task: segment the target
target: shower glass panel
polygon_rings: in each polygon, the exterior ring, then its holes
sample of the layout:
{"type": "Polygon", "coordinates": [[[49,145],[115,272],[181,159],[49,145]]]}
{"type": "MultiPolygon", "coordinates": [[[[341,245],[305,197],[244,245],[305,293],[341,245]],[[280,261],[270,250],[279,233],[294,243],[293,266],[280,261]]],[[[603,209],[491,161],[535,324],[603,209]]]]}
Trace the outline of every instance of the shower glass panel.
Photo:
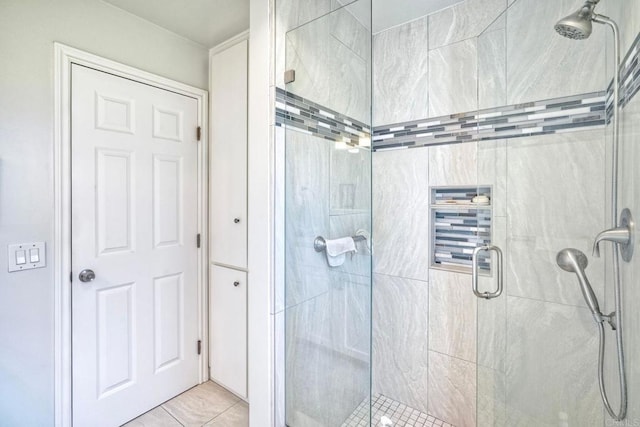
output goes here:
{"type": "Polygon", "coordinates": [[[285,398],[286,423],[289,427],[359,425],[370,422],[371,348],[371,112],[371,58],[370,1],[361,0],[348,4],[286,33],[286,70],[296,71],[288,74],[286,90],[278,93],[279,112],[285,135],[285,398]]]}
{"type": "MultiPolygon", "coordinates": [[[[611,76],[607,59],[611,41],[606,28],[598,26],[589,40],[578,42],[560,37],[552,27],[567,11],[552,2],[517,1],[513,3],[477,39],[477,178],[479,186],[491,185],[492,244],[501,248],[504,258],[504,293],[493,299],[477,298],[477,378],[476,421],[478,426],[603,426],[609,418],[604,411],[598,387],[598,331],[581,291],[575,274],[564,271],[556,263],[557,253],[565,248],[575,248],[585,253],[588,260],[587,274],[601,305],[612,311],[610,284],[605,269],[608,258],[594,258],[591,253],[594,237],[607,227],[610,139],[605,124],[606,92],[611,76]]],[[[494,253],[489,274],[480,277],[480,291],[493,291],[499,273],[494,253]]],[[[616,397],[615,348],[610,344],[607,353],[613,379],[608,386],[616,397]]],[[[614,342],[613,332],[607,327],[607,340],[614,342]]]]}

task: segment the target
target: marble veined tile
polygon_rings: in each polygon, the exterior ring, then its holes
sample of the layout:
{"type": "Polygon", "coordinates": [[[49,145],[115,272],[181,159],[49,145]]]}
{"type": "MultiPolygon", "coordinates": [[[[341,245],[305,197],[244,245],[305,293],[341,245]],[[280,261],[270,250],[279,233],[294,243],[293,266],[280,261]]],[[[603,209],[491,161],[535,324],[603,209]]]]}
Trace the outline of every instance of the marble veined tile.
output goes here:
{"type": "Polygon", "coordinates": [[[333,148],[330,154],[330,188],[331,210],[332,214],[348,212],[356,212],[370,211],[371,207],[371,151],[367,149],[358,149],[355,153],[352,150],[333,148]]]}
{"type": "Polygon", "coordinates": [[[428,81],[429,89],[429,117],[435,117],[476,110],[478,108],[477,77],[477,38],[462,41],[435,49],[429,51],[429,77],[428,81]]]}
{"type": "Polygon", "coordinates": [[[374,252],[374,272],[389,275],[428,281],[428,270],[430,265],[429,214],[428,154],[430,149],[422,148],[402,150],[395,152],[374,152],[374,180],[377,184],[373,186],[374,252]]]}
{"type": "Polygon", "coordinates": [[[595,237],[592,232],[600,232],[603,225],[605,180],[605,143],[603,130],[585,131],[530,137],[507,146],[507,168],[509,192],[507,207],[511,231],[515,234],[534,235],[542,230],[548,235],[563,236],[570,235],[595,237]]]}
{"type": "Polygon", "coordinates": [[[409,149],[373,152],[373,178],[375,183],[374,188],[382,188],[388,192],[396,191],[409,193],[413,196],[416,196],[424,191],[424,188],[429,186],[429,148],[419,148],[415,149],[409,149]]]}
{"type": "Polygon", "coordinates": [[[507,261],[509,295],[514,295],[554,302],[584,306],[584,301],[574,275],[563,271],[556,264],[555,259],[557,252],[566,247],[573,247],[581,250],[589,257],[589,265],[586,271],[597,295],[601,296],[604,282],[603,271],[603,259],[591,257],[591,247],[596,234],[605,228],[605,144],[603,131],[588,131],[533,137],[507,146],[508,171],[507,175],[508,195],[507,199],[509,255],[507,261]]]}
{"type": "MultiPolygon", "coordinates": [[[[506,334],[507,325],[506,314],[506,289],[500,297],[488,300],[484,299],[477,299],[477,364],[499,372],[505,372],[506,342],[506,334]]],[[[506,238],[506,217],[493,217],[492,224],[492,244],[501,248],[505,256],[509,256],[506,238]]],[[[492,262],[493,270],[491,276],[479,275],[479,292],[494,292],[497,288],[496,254],[492,252],[492,262]]],[[[506,282],[506,271],[503,271],[503,276],[506,282]]],[[[508,287],[508,283],[504,283],[505,289],[508,287]]]]}
{"type": "Polygon", "coordinates": [[[275,5],[275,63],[276,85],[281,88],[285,88],[283,75],[285,70],[286,54],[285,48],[286,32],[306,23],[331,11],[331,0],[276,0],[275,5]]]}
{"type": "Polygon", "coordinates": [[[478,366],[477,379],[477,427],[509,427],[506,423],[506,408],[507,402],[505,378],[505,373],[481,366],[478,366]]]}
{"type": "MultiPolygon", "coordinates": [[[[474,186],[478,184],[491,184],[487,182],[478,182],[478,168],[477,145],[474,141],[469,143],[436,146],[429,148],[429,186],[474,186]]],[[[483,176],[491,175],[487,164],[483,171],[483,176]]]]}
{"type": "Polygon", "coordinates": [[[373,389],[375,394],[383,394],[423,412],[427,412],[428,352],[428,323],[429,319],[428,284],[424,282],[377,274],[374,276],[373,299],[373,389]]]}
{"type": "Polygon", "coordinates": [[[241,401],[205,425],[205,426],[216,427],[249,427],[249,407],[247,403],[241,401]]]}
{"type": "Polygon", "coordinates": [[[285,250],[286,254],[285,277],[286,306],[290,306],[322,293],[328,289],[328,265],[324,254],[314,251],[313,242],[316,236],[329,236],[329,197],[330,191],[328,178],[331,142],[295,131],[288,131],[286,137],[286,183],[285,204],[286,212],[285,227],[286,231],[285,250]]]}
{"type": "Polygon", "coordinates": [[[161,407],[157,407],[152,410],[125,424],[123,427],[181,427],[182,425],[165,410],[161,407]]]}
{"type": "Polygon", "coordinates": [[[476,427],[476,364],[435,352],[429,350],[428,413],[457,427],[476,427]]]}
{"type": "Polygon", "coordinates": [[[220,386],[213,382],[209,381],[191,389],[162,405],[162,407],[181,423],[186,426],[200,426],[222,413],[237,403],[240,399],[220,386]]]}
{"type": "Polygon", "coordinates": [[[506,30],[500,29],[480,35],[477,39],[478,59],[478,108],[483,109],[498,107],[506,105],[506,93],[507,89],[506,72],[506,30]]]}
{"type": "Polygon", "coordinates": [[[428,21],[425,17],[374,35],[373,45],[373,126],[390,124],[420,119],[428,117],[428,21]]]}
{"type": "MultiPolygon", "coordinates": [[[[361,38],[360,43],[368,43],[360,49],[354,50],[335,37],[332,28],[335,13],[343,13],[340,10],[287,33],[286,40],[286,68],[296,70],[296,81],[287,85],[288,90],[304,98],[311,100],[328,108],[365,123],[370,123],[371,82],[371,66],[368,59],[363,59],[358,52],[368,49],[370,38],[361,38]]],[[[353,19],[353,25],[362,25],[353,19]]]]}
{"type": "MultiPolygon", "coordinates": [[[[331,24],[332,35],[350,49],[357,55],[366,61],[370,60],[371,54],[371,33],[364,22],[361,22],[352,14],[351,7],[347,6],[333,12],[331,16],[333,20],[331,24]]],[[[335,0],[332,3],[339,5],[335,0]]],[[[336,5],[331,8],[336,10],[336,5]]]]}
{"type": "Polygon", "coordinates": [[[493,217],[502,216],[506,216],[507,180],[507,144],[506,140],[493,140],[491,141],[479,141],[476,146],[477,154],[477,179],[479,185],[492,185],[492,191],[491,204],[493,217]]]}
{"type": "Polygon", "coordinates": [[[287,425],[304,427],[319,426],[340,426],[358,406],[363,401],[370,395],[370,366],[368,362],[364,362],[341,352],[333,350],[322,345],[303,340],[291,342],[287,357],[287,425]]]}
{"type": "Polygon", "coordinates": [[[507,414],[507,426],[530,427],[567,425],[584,426],[600,426],[604,421],[597,380],[598,338],[597,329],[587,309],[508,296],[508,342],[506,392],[508,397],[507,414]]]}
{"type": "Polygon", "coordinates": [[[497,19],[507,6],[506,0],[468,0],[429,15],[429,35],[430,49],[436,48],[454,43],[477,36],[480,34],[497,19]]]}
{"type": "Polygon", "coordinates": [[[471,275],[431,269],[429,284],[430,291],[429,302],[429,349],[444,354],[472,362],[476,362],[476,343],[477,331],[476,324],[478,299],[471,290],[471,275]]]}
{"type": "Polygon", "coordinates": [[[581,0],[518,0],[508,9],[507,22],[507,79],[508,83],[507,104],[515,104],[570,95],[600,91],[607,85],[604,49],[607,29],[595,27],[592,36],[583,42],[571,40],[561,36],[555,32],[554,26],[557,21],[576,10],[585,2],[581,0]]]}
{"type": "Polygon", "coordinates": [[[557,252],[565,248],[577,248],[587,255],[589,264],[585,271],[598,299],[603,301],[604,277],[604,259],[591,257],[592,238],[541,236],[508,236],[508,253],[506,263],[506,275],[509,295],[565,304],[586,307],[576,276],[559,268],[556,263],[557,252]]]}
{"type": "Polygon", "coordinates": [[[348,274],[332,271],[331,278],[332,283],[331,296],[331,306],[332,338],[330,346],[334,350],[366,363],[370,363],[371,347],[371,305],[372,279],[368,276],[353,274],[348,274]]]}

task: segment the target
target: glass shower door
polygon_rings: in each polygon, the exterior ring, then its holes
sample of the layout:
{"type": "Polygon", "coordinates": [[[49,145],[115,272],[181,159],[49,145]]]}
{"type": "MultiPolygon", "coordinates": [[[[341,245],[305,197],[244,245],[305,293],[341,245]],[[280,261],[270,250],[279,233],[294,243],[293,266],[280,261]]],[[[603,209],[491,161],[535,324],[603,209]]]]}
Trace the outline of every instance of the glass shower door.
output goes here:
{"type": "MultiPolygon", "coordinates": [[[[603,426],[606,419],[599,393],[597,374],[598,352],[598,331],[584,299],[575,274],[561,269],[556,262],[557,254],[565,248],[577,248],[588,258],[587,274],[601,305],[605,304],[605,259],[593,257],[591,253],[594,237],[607,227],[607,167],[609,147],[605,127],[606,80],[604,69],[605,38],[602,32],[583,44],[559,37],[552,26],[564,11],[538,10],[535,19],[523,20],[525,3],[515,2],[493,25],[477,38],[478,60],[478,83],[477,146],[478,186],[491,185],[492,244],[501,248],[504,257],[503,270],[499,271],[494,253],[490,275],[480,276],[480,296],[477,300],[477,386],[476,419],[478,426],[603,426]],[[564,64],[568,69],[558,70],[544,55],[575,60],[577,64],[564,64]],[[497,298],[482,298],[482,292],[493,291],[501,275],[505,289],[497,298]],[[596,62],[589,68],[580,67],[580,60],[596,62]],[[529,32],[537,34],[536,39],[522,39],[529,32]],[[531,22],[532,28],[523,28],[523,22],[531,22]],[[539,22],[549,22],[541,30],[539,22]]],[[[613,347],[607,349],[607,357],[614,361],[615,353],[613,347]]],[[[609,342],[614,334],[607,330],[609,342]]]]}
{"type": "Polygon", "coordinates": [[[370,50],[370,2],[360,0],[318,18],[286,33],[286,90],[277,92],[279,120],[284,127],[285,147],[285,376],[286,423],[289,427],[359,425],[370,423],[371,343],[371,249],[370,50]]]}

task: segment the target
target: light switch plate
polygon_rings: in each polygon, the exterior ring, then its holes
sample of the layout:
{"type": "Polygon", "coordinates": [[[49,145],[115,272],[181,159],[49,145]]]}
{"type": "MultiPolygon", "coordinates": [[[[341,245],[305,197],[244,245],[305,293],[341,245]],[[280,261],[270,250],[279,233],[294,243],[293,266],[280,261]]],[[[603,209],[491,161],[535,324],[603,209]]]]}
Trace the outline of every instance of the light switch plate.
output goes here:
{"type": "Polygon", "coordinates": [[[25,243],[8,245],[8,272],[14,272],[28,270],[38,268],[46,267],[46,259],[45,242],[32,242],[30,243],[25,243]],[[18,265],[16,256],[18,251],[24,251],[27,263],[18,265]],[[30,250],[37,250],[39,254],[39,262],[34,263],[30,261],[30,250]]]}

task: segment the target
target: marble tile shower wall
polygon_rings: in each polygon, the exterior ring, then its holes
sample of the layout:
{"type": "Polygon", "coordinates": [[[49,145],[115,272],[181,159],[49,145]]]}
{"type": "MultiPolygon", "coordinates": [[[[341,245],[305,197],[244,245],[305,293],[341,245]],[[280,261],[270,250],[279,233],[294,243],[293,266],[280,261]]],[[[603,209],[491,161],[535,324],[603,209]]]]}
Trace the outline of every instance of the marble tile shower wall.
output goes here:
{"type": "MultiPolygon", "coordinates": [[[[373,208],[375,247],[374,269],[373,392],[389,396],[458,426],[557,426],[561,412],[571,425],[597,426],[604,423],[596,375],[584,374],[596,372],[597,344],[588,311],[573,277],[555,268],[555,253],[569,245],[589,253],[593,236],[605,227],[605,133],[603,123],[604,92],[611,75],[606,73],[606,31],[598,29],[585,44],[557,37],[552,24],[582,4],[582,0],[468,0],[456,6],[375,35],[373,49],[373,126],[378,128],[482,109],[489,109],[563,97],[599,98],[587,114],[598,114],[600,121],[594,128],[546,135],[528,135],[514,140],[496,139],[488,141],[379,152],[373,154],[373,208]],[[428,210],[430,185],[493,185],[494,242],[506,250],[506,292],[504,297],[487,303],[472,296],[469,275],[430,268],[428,210]]],[[[604,298],[605,269],[603,260],[590,259],[589,274],[599,298],[604,298]]],[[[602,2],[600,12],[614,15],[619,4],[602,2]]],[[[631,165],[636,156],[628,157],[630,175],[639,173],[631,165]]],[[[625,27],[637,35],[637,22],[625,27]]],[[[627,49],[634,38],[624,37],[627,49]]]]}
{"type": "Polygon", "coordinates": [[[349,7],[342,7],[337,0],[282,0],[276,3],[276,60],[275,69],[277,86],[284,89],[283,75],[285,70],[293,69],[297,72],[295,82],[288,84],[287,90],[364,123],[370,123],[371,87],[371,43],[370,30],[352,16],[349,7]],[[303,20],[313,16],[318,18],[310,22],[303,20]],[[293,7],[286,9],[291,4],[297,4],[299,9],[293,7]]]}
{"type": "MultiPolygon", "coordinates": [[[[630,263],[622,263],[623,305],[625,330],[624,334],[627,365],[627,377],[629,406],[627,418],[627,425],[640,422],[640,351],[640,336],[637,325],[640,325],[640,314],[637,308],[637,301],[640,301],[640,289],[635,285],[640,277],[640,257],[636,255],[630,263]]],[[[640,211],[640,198],[638,194],[638,186],[640,182],[640,171],[637,166],[640,159],[640,147],[638,143],[640,136],[640,96],[636,94],[626,105],[622,112],[621,122],[620,159],[620,207],[629,207],[636,217],[640,211]]],[[[621,2],[610,16],[620,24],[623,52],[631,47],[636,50],[640,50],[637,38],[640,30],[640,0],[634,0],[627,2],[621,2]]],[[[612,394],[614,402],[618,402],[618,396],[616,380],[617,366],[611,357],[605,364],[608,391],[612,394]]],[[[613,287],[608,284],[605,297],[605,310],[614,311],[614,302],[613,287]]],[[[613,340],[609,340],[607,354],[614,354],[613,340]]],[[[632,59],[628,57],[625,66],[632,59]]],[[[636,244],[640,243],[636,235],[636,244]]]]}

